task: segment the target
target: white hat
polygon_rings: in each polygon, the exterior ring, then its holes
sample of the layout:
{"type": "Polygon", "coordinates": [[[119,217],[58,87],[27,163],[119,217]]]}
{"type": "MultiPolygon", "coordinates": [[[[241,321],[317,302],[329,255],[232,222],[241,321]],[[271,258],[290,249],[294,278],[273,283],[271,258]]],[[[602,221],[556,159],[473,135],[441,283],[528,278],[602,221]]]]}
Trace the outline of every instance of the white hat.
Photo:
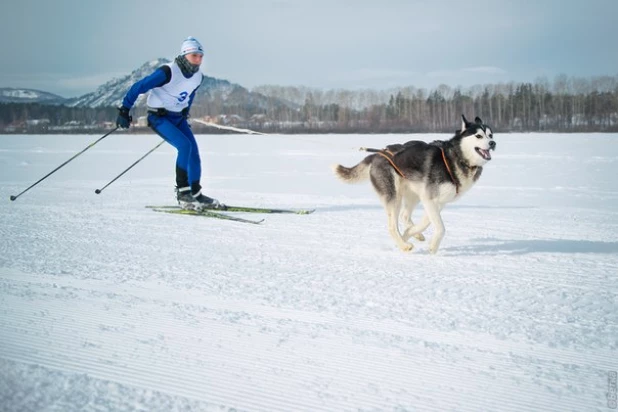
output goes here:
{"type": "Polygon", "coordinates": [[[202,46],[199,42],[198,40],[191,36],[189,37],[183,41],[181,48],[181,56],[188,54],[194,53],[198,53],[203,55],[203,50],[202,46]]]}

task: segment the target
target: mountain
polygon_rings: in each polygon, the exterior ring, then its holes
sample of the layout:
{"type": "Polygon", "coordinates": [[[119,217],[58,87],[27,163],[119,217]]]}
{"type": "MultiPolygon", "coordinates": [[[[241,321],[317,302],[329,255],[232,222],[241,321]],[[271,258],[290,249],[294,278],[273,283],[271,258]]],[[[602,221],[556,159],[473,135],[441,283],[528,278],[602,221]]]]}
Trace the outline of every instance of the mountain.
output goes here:
{"type": "MultiPolygon", "coordinates": [[[[259,93],[254,93],[239,85],[228,81],[211,77],[205,75],[203,82],[196,95],[192,109],[192,113],[201,112],[210,112],[215,111],[222,114],[224,108],[234,108],[246,113],[252,113],[262,111],[271,108],[279,108],[283,107],[296,108],[293,103],[267,97],[259,93]]],[[[72,107],[89,107],[94,108],[99,107],[120,106],[124,95],[135,82],[150,74],[157,68],[164,64],[169,63],[170,59],[161,58],[147,62],[127,76],[112,80],[98,87],[95,91],[79,97],[67,100],[65,104],[72,107]]],[[[137,107],[145,107],[146,94],[139,97],[135,105],[137,107]]]]}
{"type": "MultiPolygon", "coordinates": [[[[76,98],[68,99],[67,105],[73,107],[89,107],[94,108],[99,107],[120,106],[124,96],[131,86],[137,81],[150,74],[157,68],[164,64],[169,63],[169,60],[162,58],[147,62],[127,76],[113,79],[98,87],[95,91],[76,98]]],[[[140,105],[146,96],[140,96],[135,105],[140,105]]]]}
{"type": "Polygon", "coordinates": [[[0,88],[0,103],[29,103],[52,104],[54,105],[66,103],[67,99],[63,97],[47,92],[32,89],[16,88],[0,88]]]}
{"type": "MultiPolygon", "coordinates": [[[[287,110],[297,110],[300,105],[284,100],[266,96],[260,93],[252,92],[237,84],[205,75],[202,85],[198,90],[192,106],[192,114],[202,116],[208,114],[239,114],[243,116],[250,116],[257,113],[274,112],[282,109],[287,110]]],[[[64,98],[54,94],[36,90],[26,89],[0,88],[0,103],[35,103],[55,105],[60,104],[71,107],[82,108],[117,107],[121,105],[123,97],[134,83],[148,75],[162,65],[171,61],[162,57],[147,62],[126,76],[113,79],[100,86],[93,92],[74,98],[64,98]]],[[[146,104],[146,94],[142,94],[138,99],[134,107],[143,112],[146,104]]]]}

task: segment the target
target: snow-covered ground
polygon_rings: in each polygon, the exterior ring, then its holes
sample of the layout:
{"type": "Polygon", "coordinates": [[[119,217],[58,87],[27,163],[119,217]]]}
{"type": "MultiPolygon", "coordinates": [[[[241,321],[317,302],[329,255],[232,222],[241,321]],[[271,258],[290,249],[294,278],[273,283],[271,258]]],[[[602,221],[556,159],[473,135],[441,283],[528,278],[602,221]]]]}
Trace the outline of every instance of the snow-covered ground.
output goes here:
{"type": "Polygon", "coordinates": [[[330,164],[353,165],[362,159],[359,146],[377,147],[413,139],[430,141],[447,135],[199,136],[207,193],[229,204],[318,208],[313,215],[268,215],[261,226],[203,218],[160,214],[143,207],[150,204],[173,204],[174,149],[165,144],[99,195],[94,193],[160,141],[157,136],[113,134],[13,202],[8,200],[94,141],[98,136],[0,136],[0,410],[5,411],[339,411],[343,410],[570,411],[607,410],[612,406],[610,372],[618,370],[618,134],[496,134],[497,149],[476,187],[442,212],[447,231],[438,255],[429,255],[425,241],[408,254],[397,249],[387,232],[385,215],[369,184],[346,185],[331,175],[330,164]]]}

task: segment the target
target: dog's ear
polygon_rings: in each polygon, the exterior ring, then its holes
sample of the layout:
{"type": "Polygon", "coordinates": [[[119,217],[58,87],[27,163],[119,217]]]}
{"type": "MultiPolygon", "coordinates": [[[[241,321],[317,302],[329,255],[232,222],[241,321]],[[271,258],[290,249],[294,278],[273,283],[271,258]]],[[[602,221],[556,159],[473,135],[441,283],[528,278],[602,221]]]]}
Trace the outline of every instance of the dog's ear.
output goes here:
{"type": "Polygon", "coordinates": [[[462,115],[462,120],[460,133],[462,133],[466,130],[469,123],[463,114],[462,115]]]}
{"type": "Polygon", "coordinates": [[[480,117],[477,116],[475,119],[475,123],[478,123],[476,124],[482,125],[483,123],[483,122],[480,117]]]}

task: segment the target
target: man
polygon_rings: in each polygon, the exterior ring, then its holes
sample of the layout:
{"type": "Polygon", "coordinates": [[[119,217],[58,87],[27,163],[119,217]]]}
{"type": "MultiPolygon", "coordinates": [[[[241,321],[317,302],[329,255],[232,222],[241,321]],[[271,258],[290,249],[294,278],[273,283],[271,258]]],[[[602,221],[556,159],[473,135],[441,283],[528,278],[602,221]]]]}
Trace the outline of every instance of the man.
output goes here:
{"type": "Polygon", "coordinates": [[[149,126],[165,140],[177,149],[178,153],[176,163],[176,183],[177,199],[182,208],[195,209],[207,208],[226,209],[224,205],[217,200],[202,194],[200,182],[201,174],[201,163],[198,146],[187,120],[196,91],[202,83],[203,75],[199,70],[203,57],[203,47],[194,37],[189,37],[181,44],[181,52],[172,63],[161,66],[151,74],[132,85],[123,100],[117,120],[117,126],[129,129],[132,118],[129,113],[139,95],[150,91],[147,100],[149,126]]]}

